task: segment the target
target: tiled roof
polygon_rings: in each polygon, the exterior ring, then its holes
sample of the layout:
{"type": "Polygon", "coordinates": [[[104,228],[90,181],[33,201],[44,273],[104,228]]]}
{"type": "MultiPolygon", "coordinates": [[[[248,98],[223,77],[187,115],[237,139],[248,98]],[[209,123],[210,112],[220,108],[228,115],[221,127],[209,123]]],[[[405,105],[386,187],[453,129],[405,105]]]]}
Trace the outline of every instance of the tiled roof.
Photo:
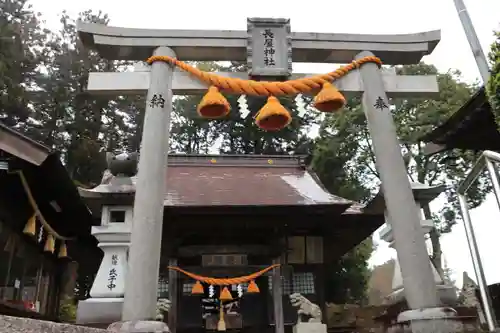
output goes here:
{"type": "Polygon", "coordinates": [[[348,204],[349,201],[334,196],[321,189],[308,172],[294,167],[225,167],[203,166],[174,166],[169,168],[167,178],[167,193],[165,204],[169,206],[184,205],[202,206],[221,205],[303,205],[326,204],[348,204]]]}
{"type": "MultiPolygon", "coordinates": [[[[305,168],[297,157],[247,156],[196,156],[174,155],[169,158],[169,164],[167,174],[165,206],[256,206],[321,205],[353,205],[346,213],[358,213],[363,209],[361,205],[329,193],[321,186],[316,176],[305,168]]],[[[109,183],[100,185],[94,189],[88,190],[81,189],[82,196],[91,197],[108,193],[134,193],[136,177],[132,177],[131,182],[117,184],[118,178],[111,179],[109,183]]]]}

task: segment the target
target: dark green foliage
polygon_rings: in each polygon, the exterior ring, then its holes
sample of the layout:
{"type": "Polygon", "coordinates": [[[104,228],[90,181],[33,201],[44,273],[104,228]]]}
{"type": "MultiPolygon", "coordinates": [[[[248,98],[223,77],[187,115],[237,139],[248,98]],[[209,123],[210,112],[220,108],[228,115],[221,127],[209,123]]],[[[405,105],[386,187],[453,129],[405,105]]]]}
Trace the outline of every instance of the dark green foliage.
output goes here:
{"type": "Polygon", "coordinates": [[[69,323],[74,323],[76,320],[77,309],[77,305],[74,299],[70,298],[67,298],[60,301],[59,310],[59,318],[62,322],[69,323]]]}
{"type": "Polygon", "coordinates": [[[338,262],[331,264],[326,267],[326,275],[327,279],[326,283],[325,298],[326,302],[331,302],[337,304],[342,304],[346,303],[355,304],[364,304],[367,300],[367,286],[370,274],[367,262],[373,251],[373,246],[372,239],[368,238],[354,249],[342,257],[338,262]]]}
{"type": "Polygon", "coordinates": [[[44,61],[46,54],[44,47],[47,31],[40,27],[40,14],[33,12],[27,0],[0,1],[0,121],[23,132],[27,132],[31,124],[29,118],[33,112],[29,105],[27,90],[36,84],[37,68],[44,61]]]}
{"type": "Polygon", "coordinates": [[[491,106],[496,116],[497,124],[500,124],[500,31],[495,33],[496,39],[491,46],[491,49],[489,53],[489,57],[491,64],[491,76],[487,85],[487,91],[491,106]]]}

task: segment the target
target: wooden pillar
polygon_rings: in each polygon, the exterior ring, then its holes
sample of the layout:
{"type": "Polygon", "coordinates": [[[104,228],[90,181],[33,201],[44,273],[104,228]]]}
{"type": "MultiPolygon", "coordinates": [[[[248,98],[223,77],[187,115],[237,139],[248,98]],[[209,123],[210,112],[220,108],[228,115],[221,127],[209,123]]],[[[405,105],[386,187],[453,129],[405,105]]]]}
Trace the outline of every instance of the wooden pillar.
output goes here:
{"type": "Polygon", "coordinates": [[[314,286],[315,284],[315,292],[317,300],[317,303],[320,307],[322,311],[323,316],[322,320],[326,323],[326,303],[325,299],[326,299],[325,295],[326,291],[325,289],[326,285],[326,272],[324,264],[316,265],[315,264],[316,268],[312,271],[314,271],[315,279],[314,286]]]}
{"type": "MultiPolygon", "coordinates": [[[[275,333],[284,333],[284,325],[283,302],[283,297],[281,279],[281,268],[277,267],[272,270],[272,290],[274,313],[275,333]]],[[[279,258],[273,260],[273,264],[280,263],[280,258],[279,258]]]]}
{"type": "MultiPolygon", "coordinates": [[[[171,307],[168,313],[168,325],[171,333],[176,333],[177,319],[178,299],[178,275],[177,271],[173,270],[169,270],[168,283],[168,287],[169,299],[171,303],[171,307]]],[[[177,258],[169,258],[169,266],[177,266],[177,258]]]]}

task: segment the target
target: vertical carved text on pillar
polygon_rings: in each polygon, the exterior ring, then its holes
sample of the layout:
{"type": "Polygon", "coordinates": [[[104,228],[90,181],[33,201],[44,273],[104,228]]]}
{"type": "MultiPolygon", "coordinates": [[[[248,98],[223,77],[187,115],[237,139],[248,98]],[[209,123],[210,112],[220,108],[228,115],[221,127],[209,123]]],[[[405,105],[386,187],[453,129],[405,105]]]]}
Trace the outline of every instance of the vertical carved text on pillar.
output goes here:
{"type": "Polygon", "coordinates": [[[374,106],[377,109],[381,111],[382,111],[389,108],[388,106],[382,97],[379,96],[376,100],[374,106]]]}
{"type": "Polygon", "coordinates": [[[164,108],[165,104],[165,100],[161,94],[154,94],[150,101],[149,102],[149,106],[152,108],[158,108],[156,107],[164,108]]]}

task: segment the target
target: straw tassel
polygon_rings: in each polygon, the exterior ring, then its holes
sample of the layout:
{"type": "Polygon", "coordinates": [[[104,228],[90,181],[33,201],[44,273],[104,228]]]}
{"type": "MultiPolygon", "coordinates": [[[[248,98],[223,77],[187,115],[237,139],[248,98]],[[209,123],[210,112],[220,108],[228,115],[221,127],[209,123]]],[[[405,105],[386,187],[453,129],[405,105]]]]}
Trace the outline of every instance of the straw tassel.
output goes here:
{"type": "Polygon", "coordinates": [[[191,292],[194,295],[204,294],[204,289],[200,281],[196,281],[196,282],[193,286],[191,292]]]}
{"type": "Polygon", "coordinates": [[[59,247],[58,259],[59,258],[68,258],[67,247],[65,242],[63,241],[62,241],[59,247]]]}
{"type": "Polygon", "coordinates": [[[253,279],[249,284],[247,290],[248,293],[259,293],[260,291],[258,286],[253,279]]]}
{"type": "Polygon", "coordinates": [[[44,251],[47,252],[53,253],[54,252],[55,242],[54,236],[49,233],[47,236],[47,238],[44,247],[44,251]]]}
{"type": "Polygon", "coordinates": [[[335,86],[328,82],[325,82],[320,92],[315,96],[314,101],[314,107],[322,112],[333,112],[337,111],[343,107],[346,103],[345,97],[341,94],[335,86]]]}
{"type": "Polygon", "coordinates": [[[205,94],[197,108],[197,111],[200,116],[205,118],[214,119],[225,117],[230,111],[230,105],[226,98],[222,95],[217,87],[211,86],[206,94],[205,94]]]}
{"type": "Polygon", "coordinates": [[[219,320],[217,326],[217,330],[220,331],[226,331],[226,325],[224,317],[224,311],[223,304],[221,301],[220,307],[219,320]]]}
{"type": "Polygon", "coordinates": [[[36,235],[36,216],[34,213],[33,217],[32,215],[27,222],[23,231],[24,234],[29,236],[31,237],[35,237],[36,235]]]}
{"type": "Polygon", "coordinates": [[[231,294],[228,288],[226,287],[224,287],[221,292],[219,299],[222,301],[228,301],[233,299],[231,294]]]}
{"type": "Polygon", "coordinates": [[[289,125],[292,120],[292,118],[290,114],[275,96],[269,96],[267,102],[257,114],[255,117],[255,122],[258,127],[266,131],[278,131],[284,128],[289,125]]]}

